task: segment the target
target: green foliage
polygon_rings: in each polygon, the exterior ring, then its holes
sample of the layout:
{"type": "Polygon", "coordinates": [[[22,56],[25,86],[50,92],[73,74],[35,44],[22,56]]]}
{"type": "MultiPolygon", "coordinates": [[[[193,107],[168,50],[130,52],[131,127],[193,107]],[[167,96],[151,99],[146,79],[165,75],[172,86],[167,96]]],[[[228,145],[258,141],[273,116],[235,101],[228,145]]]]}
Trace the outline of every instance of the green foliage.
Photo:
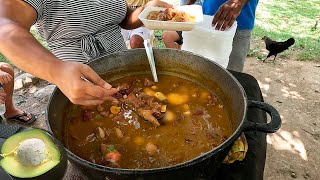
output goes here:
{"type": "Polygon", "coordinates": [[[157,47],[161,48],[165,48],[165,45],[163,41],[162,40],[162,35],[164,31],[162,30],[155,30],[154,33],[155,38],[156,37],[160,37],[158,38],[157,39],[157,47]]]}

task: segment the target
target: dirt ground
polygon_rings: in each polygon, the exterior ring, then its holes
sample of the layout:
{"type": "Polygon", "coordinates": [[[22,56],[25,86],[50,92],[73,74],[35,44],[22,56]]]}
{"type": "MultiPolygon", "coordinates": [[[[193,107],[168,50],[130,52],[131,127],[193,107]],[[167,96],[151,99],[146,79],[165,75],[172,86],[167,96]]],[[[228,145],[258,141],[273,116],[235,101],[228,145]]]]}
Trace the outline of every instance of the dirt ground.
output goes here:
{"type": "Polygon", "coordinates": [[[282,119],[282,128],[275,134],[268,135],[268,144],[267,157],[264,176],[266,180],[305,179],[320,180],[320,170],[320,63],[292,61],[280,61],[279,59],[274,62],[270,61],[263,63],[250,57],[246,63],[244,72],[253,75],[259,82],[265,101],[274,106],[280,112],[282,119]]]}
{"type": "MultiPolygon", "coordinates": [[[[320,117],[320,63],[292,61],[280,61],[280,58],[275,62],[270,61],[263,63],[253,58],[248,58],[246,63],[244,72],[253,75],[258,80],[266,102],[268,102],[279,110],[283,121],[282,128],[275,134],[268,135],[268,144],[267,157],[265,169],[265,180],[303,179],[320,180],[320,117]]],[[[35,122],[34,127],[46,128],[45,117],[45,112],[47,100],[34,98],[33,94],[28,92],[30,88],[15,92],[15,101],[19,107],[23,109],[38,115],[39,119],[35,122]]],[[[37,88],[44,87],[48,83],[42,82],[37,88]]]]}

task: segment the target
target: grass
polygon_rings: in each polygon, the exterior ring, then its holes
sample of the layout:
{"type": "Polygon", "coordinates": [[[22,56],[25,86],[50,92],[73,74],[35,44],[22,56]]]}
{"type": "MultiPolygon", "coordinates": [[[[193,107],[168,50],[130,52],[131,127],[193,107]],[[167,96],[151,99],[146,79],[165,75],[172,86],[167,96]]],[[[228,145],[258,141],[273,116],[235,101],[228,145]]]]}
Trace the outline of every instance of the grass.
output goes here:
{"type": "Polygon", "coordinates": [[[157,40],[157,47],[161,48],[165,48],[165,44],[163,43],[162,38],[163,30],[156,30],[155,29],[154,34],[156,37],[160,37],[161,38],[157,40]]]}
{"type": "MultiPolygon", "coordinates": [[[[256,16],[255,27],[253,31],[252,41],[249,56],[253,56],[259,59],[263,59],[266,55],[264,42],[260,39],[264,36],[268,36],[272,39],[282,41],[294,36],[296,43],[290,49],[290,50],[280,54],[279,57],[288,59],[320,62],[320,0],[260,0],[258,6],[256,16]],[[317,26],[315,26],[317,20],[319,21],[317,26]]],[[[41,44],[47,47],[47,45],[36,32],[32,27],[31,31],[41,44]]],[[[161,37],[163,31],[155,31],[155,36],[161,37]]],[[[157,43],[159,47],[165,47],[161,39],[157,43]]],[[[0,61],[8,62],[5,57],[0,54],[0,61]]]]}
{"type": "Polygon", "coordinates": [[[265,56],[260,49],[264,49],[265,47],[261,39],[263,36],[267,36],[275,40],[285,40],[291,37],[295,37],[296,43],[291,48],[280,55],[280,57],[298,60],[315,61],[320,62],[320,0],[310,0],[306,1],[302,0],[261,0],[258,5],[252,43],[251,50],[249,55],[254,56],[260,59],[265,56]],[[317,26],[315,26],[317,20],[319,21],[317,26]]]}

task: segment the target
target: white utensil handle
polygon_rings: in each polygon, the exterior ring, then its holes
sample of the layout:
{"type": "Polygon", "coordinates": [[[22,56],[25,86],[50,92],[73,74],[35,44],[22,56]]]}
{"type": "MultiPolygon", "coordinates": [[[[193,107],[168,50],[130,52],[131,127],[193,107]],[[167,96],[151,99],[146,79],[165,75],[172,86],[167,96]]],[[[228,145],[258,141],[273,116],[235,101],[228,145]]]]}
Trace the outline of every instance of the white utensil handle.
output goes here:
{"type": "Polygon", "coordinates": [[[152,48],[150,42],[149,38],[148,40],[147,38],[145,41],[144,39],[144,44],[146,51],[146,52],[150,66],[154,81],[154,82],[158,82],[157,74],[156,70],[154,57],[152,48]]]}

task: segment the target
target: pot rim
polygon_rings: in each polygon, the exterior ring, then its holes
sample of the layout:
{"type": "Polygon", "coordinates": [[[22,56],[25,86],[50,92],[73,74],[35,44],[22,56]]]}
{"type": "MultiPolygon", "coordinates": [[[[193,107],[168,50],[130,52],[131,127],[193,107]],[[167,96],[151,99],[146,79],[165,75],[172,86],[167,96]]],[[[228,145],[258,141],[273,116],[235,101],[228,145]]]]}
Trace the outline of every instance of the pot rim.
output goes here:
{"type": "MultiPolygon", "coordinates": [[[[197,56],[203,59],[208,62],[213,63],[221,68],[224,72],[228,74],[237,85],[241,92],[241,96],[243,97],[244,105],[243,111],[243,116],[241,121],[238,126],[228,138],[227,140],[220,144],[220,145],[205,153],[187,161],[177,164],[169,166],[149,169],[132,169],[114,168],[96,164],[83,159],[72,152],[61,143],[65,149],[68,155],[68,157],[84,166],[92,168],[96,170],[109,172],[121,174],[136,174],[138,175],[162,172],[166,171],[175,170],[182,168],[191,166],[199,163],[204,160],[209,158],[213,155],[221,151],[235,141],[240,135],[244,129],[244,123],[246,120],[246,114],[248,106],[247,101],[248,101],[247,96],[244,89],[240,83],[228,70],[224,68],[220,65],[213,61],[201,55],[197,54],[188,51],[173,49],[169,50],[176,51],[182,51],[193,56],[197,56]]],[[[134,49],[131,49],[120,51],[106,55],[95,59],[85,64],[89,65],[97,60],[104,58],[108,56],[116,55],[120,53],[135,51],[141,51],[141,50],[145,51],[144,48],[138,48],[134,49]]],[[[51,102],[54,94],[58,91],[60,91],[56,86],[53,92],[50,97],[49,102],[46,109],[46,123],[50,132],[55,136],[55,135],[50,126],[48,114],[50,102],[51,102]]],[[[154,48],[155,51],[164,51],[170,48],[154,48]]]]}

